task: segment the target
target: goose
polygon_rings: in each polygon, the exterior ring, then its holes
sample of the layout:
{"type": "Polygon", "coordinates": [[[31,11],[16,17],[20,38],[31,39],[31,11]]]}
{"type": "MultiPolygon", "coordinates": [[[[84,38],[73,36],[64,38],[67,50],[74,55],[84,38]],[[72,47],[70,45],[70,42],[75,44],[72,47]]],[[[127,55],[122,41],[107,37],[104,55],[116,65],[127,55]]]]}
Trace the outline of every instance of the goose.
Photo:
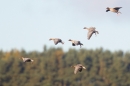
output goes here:
{"type": "Polygon", "coordinates": [[[78,64],[74,66],[70,66],[76,68],[74,70],[74,74],[78,73],[76,72],[81,72],[83,70],[81,69],[85,69],[87,68],[82,65],[82,64],[78,64]]]}
{"type": "Polygon", "coordinates": [[[64,43],[61,39],[57,38],[51,38],[48,40],[53,40],[55,45],[57,45],[59,43],[65,44],[64,43]]]}
{"type": "Polygon", "coordinates": [[[35,61],[29,58],[26,58],[22,57],[23,62],[32,62],[35,61]]]}
{"type": "Polygon", "coordinates": [[[106,12],[110,11],[118,14],[117,15],[120,13],[120,14],[122,13],[120,12],[119,11],[120,8],[122,8],[122,7],[118,7],[112,8],[107,7],[106,10],[107,8],[106,12]]]}
{"type": "Polygon", "coordinates": [[[95,33],[96,36],[96,33],[99,34],[99,32],[95,30],[97,28],[93,27],[89,27],[91,28],[84,27],[83,29],[87,29],[88,31],[87,35],[88,41],[90,39],[93,33],[95,33]]]}
{"type": "Polygon", "coordinates": [[[72,46],[75,46],[80,45],[80,49],[83,44],[79,41],[68,39],[70,40],[67,40],[72,42],[72,46]]]}

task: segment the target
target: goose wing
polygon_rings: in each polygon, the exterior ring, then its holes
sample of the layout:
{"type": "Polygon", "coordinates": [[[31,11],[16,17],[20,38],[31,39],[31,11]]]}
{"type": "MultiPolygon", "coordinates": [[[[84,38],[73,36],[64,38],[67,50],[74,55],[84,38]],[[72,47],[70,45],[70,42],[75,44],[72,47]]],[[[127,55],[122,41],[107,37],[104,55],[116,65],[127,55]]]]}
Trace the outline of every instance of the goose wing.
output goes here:
{"type": "Polygon", "coordinates": [[[88,36],[87,34],[88,37],[88,41],[90,39],[96,28],[94,27],[90,27],[88,32],[88,36]]]}
{"type": "Polygon", "coordinates": [[[82,70],[82,65],[78,65],[75,67],[74,73],[75,75],[78,71],[81,72],[82,70]]]}
{"type": "Polygon", "coordinates": [[[123,7],[116,7],[113,9],[118,10],[123,7]]]}
{"type": "Polygon", "coordinates": [[[54,42],[55,45],[57,45],[59,41],[58,39],[55,39],[54,42]]]}
{"type": "Polygon", "coordinates": [[[80,67],[76,66],[74,71],[74,75],[75,74],[78,72],[79,68],[80,67]]]}
{"type": "Polygon", "coordinates": [[[93,31],[89,31],[87,35],[88,39],[88,41],[91,37],[93,33],[93,31]]]}

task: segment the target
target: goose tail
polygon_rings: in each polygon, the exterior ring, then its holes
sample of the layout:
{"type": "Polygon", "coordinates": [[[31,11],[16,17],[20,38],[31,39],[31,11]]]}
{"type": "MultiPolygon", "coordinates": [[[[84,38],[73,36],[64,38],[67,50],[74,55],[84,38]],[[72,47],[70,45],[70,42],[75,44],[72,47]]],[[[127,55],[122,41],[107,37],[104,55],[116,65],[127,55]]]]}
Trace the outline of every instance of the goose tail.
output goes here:
{"type": "Polygon", "coordinates": [[[64,44],[64,42],[60,42],[63,44],[64,44]]]}

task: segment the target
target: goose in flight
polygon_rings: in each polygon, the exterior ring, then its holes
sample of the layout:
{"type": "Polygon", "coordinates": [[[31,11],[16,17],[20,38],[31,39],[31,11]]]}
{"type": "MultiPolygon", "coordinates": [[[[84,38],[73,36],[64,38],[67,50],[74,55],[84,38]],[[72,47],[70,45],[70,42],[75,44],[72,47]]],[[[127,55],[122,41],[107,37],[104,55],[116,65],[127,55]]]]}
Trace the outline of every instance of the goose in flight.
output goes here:
{"type": "Polygon", "coordinates": [[[107,7],[106,10],[107,8],[106,12],[110,11],[118,14],[117,15],[120,13],[120,14],[122,13],[120,12],[119,11],[120,8],[122,8],[122,7],[118,7],[112,8],[107,7]]]}
{"type": "Polygon", "coordinates": [[[90,39],[94,32],[95,34],[96,36],[96,33],[99,34],[99,32],[95,30],[97,28],[93,27],[89,27],[91,28],[84,27],[83,29],[87,29],[88,31],[87,35],[88,41],[90,39]]]}
{"type": "Polygon", "coordinates": [[[29,58],[26,58],[22,57],[23,62],[32,62],[35,61],[29,58]]]}
{"type": "Polygon", "coordinates": [[[80,49],[83,44],[79,41],[68,39],[70,40],[67,40],[72,42],[72,46],[75,46],[80,45],[80,49]]]}
{"type": "Polygon", "coordinates": [[[87,68],[82,65],[82,64],[78,64],[74,66],[70,66],[76,68],[74,70],[74,74],[78,73],[76,72],[81,72],[83,70],[81,69],[85,69],[87,68]]]}
{"type": "Polygon", "coordinates": [[[64,43],[61,39],[57,38],[51,38],[48,40],[53,40],[55,45],[57,45],[59,43],[65,44],[64,43]]]}

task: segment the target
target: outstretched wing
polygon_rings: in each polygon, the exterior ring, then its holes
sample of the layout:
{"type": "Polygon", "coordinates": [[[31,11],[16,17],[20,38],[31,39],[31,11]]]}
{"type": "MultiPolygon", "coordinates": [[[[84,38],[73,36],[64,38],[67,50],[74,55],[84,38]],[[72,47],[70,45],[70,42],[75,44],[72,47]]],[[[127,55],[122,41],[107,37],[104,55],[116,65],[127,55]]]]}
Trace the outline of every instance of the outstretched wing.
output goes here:
{"type": "Polygon", "coordinates": [[[93,31],[89,31],[87,35],[88,39],[88,41],[91,37],[93,33],[93,31]]]}
{"type": "Polygon", "coordinates": [[[88,41],[90,39],[96,28],[94,27],[90,27],[88,33],[88,41]]]}
{"type": "Polygon", "coordinates": [[[77,67],[75,67],[74,74],[76,74],[78,72],[79,68],[77,67]]]}
{"type": "Polygon", "coordinates": [[[58,39],[55,39],[54,42],[55,45],[57,45],[59,41],[58,39]]]}
{"type": "Polygon", "coordinates": [[[118,10],[123,7],[116,7],[113,9],[118,10]]]}

